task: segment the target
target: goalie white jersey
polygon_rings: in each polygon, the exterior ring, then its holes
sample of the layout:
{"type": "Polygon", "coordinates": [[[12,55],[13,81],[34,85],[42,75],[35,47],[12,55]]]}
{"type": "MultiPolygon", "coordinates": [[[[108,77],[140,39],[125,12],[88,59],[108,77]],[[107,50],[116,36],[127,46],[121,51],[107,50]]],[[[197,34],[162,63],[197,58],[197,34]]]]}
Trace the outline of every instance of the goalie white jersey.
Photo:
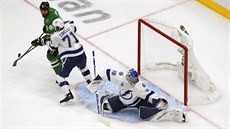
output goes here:
{"type": "Polygon", "coordinates": [[[152,103],[152,99],[156,99],[160,98],[155,94],[154,95],[154,91],[149,90],[144,83],[140,80],[135,84],[130,84],[127,79],[127,77],[126,79],[127,73],[121,72],[115,70],[107,69],[107,70],[102,72],[100,75],[104,81],[109,81],[114,83],[118,86],[119,94],[119,98],[121,102],[125,105],[130,106],[134,106],[142,99],[150,102],[151,103],[152,103]]]}
{"type": "Polygon", "coordinates": [[[105,81],[109,81],[117,85],[118,87],[118,95],[111,92],[108,92],[100,98],[100,111],[103,116],[104,111],[105,112],[117,112],[124,108],[133,107],[138,109],[139,111],[139,117],[142,119],[150,121],[154,121],[173,120],[179,122],[183,122],[187,121],[187,118],[185,113],[181,111],[174,109],[169,109],[167,100],[160,96],[156,95],[154,91],[148,89],[143,81],[139,80],[138,74],[135,69],[130,69],[127,73],[109,69],[107,69],[98,75],[87,87],[92,93],[96,92],[98,89],[102,87],[105,81]]]}

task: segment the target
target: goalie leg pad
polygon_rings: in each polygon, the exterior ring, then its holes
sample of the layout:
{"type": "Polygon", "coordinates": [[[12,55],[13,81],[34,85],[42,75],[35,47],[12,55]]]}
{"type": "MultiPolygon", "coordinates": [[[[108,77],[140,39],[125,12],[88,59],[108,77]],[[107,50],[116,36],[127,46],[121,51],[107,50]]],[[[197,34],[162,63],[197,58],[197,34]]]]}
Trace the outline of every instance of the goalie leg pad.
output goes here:
{"type": "Polygon", "coordinates": [[[105,95],[101,97],[100,100],[100,112],[102,116],[104,113],[104,112],[108,112],[109,113],[110,112],[111,114],[112,110],[110,104],[109,106],[108,97],[110,96],[106,95],[105,95]]]}
{"type": "Polygon", "coordinates": [[[151,107],[140,106],[139,109],[139,116],[140,118],[145,120],[150,121],[154,115],[161,111],[160,109],[151,107]]]}
{"type": "Polygon", "coordinates": [[[100,98],[100,111],[103,116],[104,112],[112,112],[112,109],[108,101],[108,98],[115,96],[116,96],[112,91],[106,90],[105,93],[105,95],[100,98]]]}
{"type": "Polygon", "coordinates": [[[118,94],[117,96],[115,96],[108,98],[108,101],[111,107],[113,112],[117,112],[124,108],[128,107],[126,106],[120,101],[119,96],[118,94]]]}
{"type": "Polygon", "coordinates": [[[105,112],[103,111],[117,112],[124,108],[126,108],[126,106],[119,100],[119,96],[118,95],[114,96],[110,95],[104,95],[106,96],[102,96],[100,100],[101,108],[101,113],[105,112]]]}
{"type": "Polygon", "coordinates": [[[165,109],[167,110],[163,110],[159,112],[152,117],[150,121],[172,121],[181,122],[185,122],[187,121],[187,117],[186,113],[183,112],[175,109],[165,109]]]}

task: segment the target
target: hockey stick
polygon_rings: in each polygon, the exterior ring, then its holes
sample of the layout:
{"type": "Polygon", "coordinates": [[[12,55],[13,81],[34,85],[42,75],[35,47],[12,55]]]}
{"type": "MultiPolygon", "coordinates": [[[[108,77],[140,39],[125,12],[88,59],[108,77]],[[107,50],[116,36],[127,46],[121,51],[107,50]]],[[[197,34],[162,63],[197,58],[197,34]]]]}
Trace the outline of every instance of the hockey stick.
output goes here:
{"type": "Polygon", "coordinates": [[[30,46],[28,50],[22,55],[20,54],[22,53],[18,53],[18,59],[15,60],[13,64],[13,68],[14,67],[16,66],[18,61],[27,54],[35,48],[37,47],[35,46],[30,46]]]}
{"type": "MultiPolygon", "coordinates": [[[[96,76],[96,68],[95,57],[95,53],[96,52],[92,51],[93,58],[93,62],[94,74],[94,79],[96,76]]],[[[96,93],[96,99],[97,109],[97,113],[100,114],[99,101],[99,96],[97,91],[96,93]]]]}
{"type": "Polygon", "coordinates": [[[96,52],[92,51],[93,59],[94,72],[94,77],[96,77],[96,68],[95,57],[95,53],[96,52]]]}
{"type": "MultiPolygon", "coordinates": [[[[27,50],[22,56],[21,53],[18,53],[18,57],[13,63],[13,67],[15,67],[16,66],[18,61],[27,54],[37,47],[38,46],[30,46],[27,50]]],[[[40,38],[44,33],[44,32],[38,37],[40,38]]]]}
{"type": "MultiPolygon", "coordinates": [[[[107,126],[110,126],[110,122],[101,116],[102,115],[104,114],[102,112],[101,114],[99,103],[99,95],[97,90],[96,93],[96,102],[97,106],[96,104],[97,108],[98,118],[100,122],[101,122],[107,126]]],[[[94,77],[96,77],[96,66],[95,57],[95,53],[96,52],[92,51],[93,59],[93,63],[94,73],[94,77]]]]}

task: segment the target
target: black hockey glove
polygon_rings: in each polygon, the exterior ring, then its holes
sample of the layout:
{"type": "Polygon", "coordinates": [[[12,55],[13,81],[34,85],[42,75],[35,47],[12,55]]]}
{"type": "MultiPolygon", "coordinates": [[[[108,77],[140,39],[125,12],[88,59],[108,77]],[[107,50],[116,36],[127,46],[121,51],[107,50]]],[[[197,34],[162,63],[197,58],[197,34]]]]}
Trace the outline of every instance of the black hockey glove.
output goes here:
{"type": "Polygon", "coordinates": [[[32,46],[43,46],[44,44],[41,38],[36,38],[38,39],[33,40],[31,43],[32,46]]]}
{"type": "Polygon", "coordinates": [[[42,38],[45,43],[49,41],[51,41],[51,35],[48,35],[48,34],[42,37],[42,38]]]}

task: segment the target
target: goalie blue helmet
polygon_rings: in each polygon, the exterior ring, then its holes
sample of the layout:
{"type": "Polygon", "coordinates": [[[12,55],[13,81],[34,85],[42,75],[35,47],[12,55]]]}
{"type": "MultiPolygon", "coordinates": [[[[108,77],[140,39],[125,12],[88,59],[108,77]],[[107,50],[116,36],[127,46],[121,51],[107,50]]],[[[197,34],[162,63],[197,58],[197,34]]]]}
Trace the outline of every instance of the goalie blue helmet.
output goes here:
{"type": "Polygon", "coordinates": [[[132,69],[129,70],[130,76],[132,78],[138,78],[138,74],[136,70],[132,68],[132,69]]]}
{"type": "Polygon", "coordinates": [[[139,81],[139,77],[138,72],[134,69],[132,67],[132,70],[131,68],[127,74],[127,80],[131,83],[135,84],[139,81]]]}

